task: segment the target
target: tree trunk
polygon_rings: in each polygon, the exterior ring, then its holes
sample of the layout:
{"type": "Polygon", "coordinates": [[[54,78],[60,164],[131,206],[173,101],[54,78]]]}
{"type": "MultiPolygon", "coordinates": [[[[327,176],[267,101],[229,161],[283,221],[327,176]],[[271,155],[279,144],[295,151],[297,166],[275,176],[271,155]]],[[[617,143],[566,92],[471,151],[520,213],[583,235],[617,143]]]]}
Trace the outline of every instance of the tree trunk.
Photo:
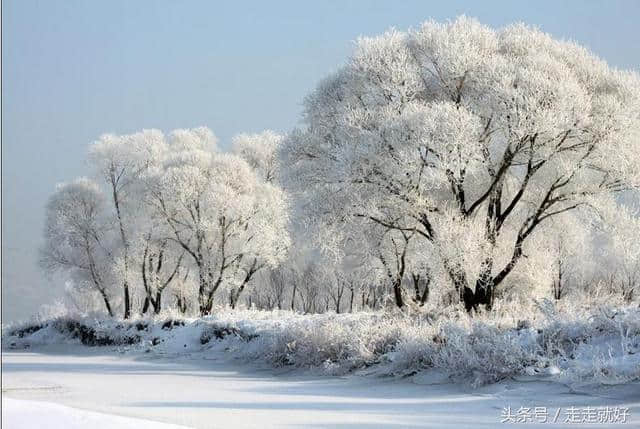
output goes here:
{"type": "Polygon", "coordinates": [[[553,281],[553,292],[555,300],[559,300],[562,298],[563,292],[563,272],[562,261],[558,260],[558,272],[557,279],[553,281]]]}
{"type": "Polygon", "coordinates": [[[295,300],[297,288],[297,285],[294,281],[293,286],[292,296],[291,303],[291,311],[295,311],[295,300]]]}
{"type": "Polygon", "coordinates": [[[207,306],[205,298],[206,298],[206,281],[202,266],[198,263],[199,279],[198,302],[200,315],[203,316],[207,314],[207,306]]]}
{"type": "Polygon", "coordinates": [[[157,291],[156,294],[155,302],[153,304],[154,306],[154,310],[155,314],[159,314],[161,310],[161,291],[157,291]]]}
{"type": "Polygon", "coordinates": [[[402,294],[401,279],[396,279],[396,280],[393,285],[393,287],[395,302],[398,308],[402,308],[404,305],[402,294]]]}
{"type": "Polygon", "coordinates": [[[110,317],[112,317],[114,316],[110,302],[107,295],[106,294],[103,290],[100,290],[100,292],[103,298],[105,305],[105,306],[110,317]]]}
{"type": "Polygon", "coordinates": [[[424,289],[420,292],[420,281],[423,277],[419,274],[415,274],[411,273],[414,286],[415,296],[414,301],[420,305],[422,308],[428,299],[430,290],[429,289],[431,278],[430,274],[428,272],[425,276],[425,280],[424,289]]]}
{"type": "Polygon", "coordinates": [[[149,297],[147,296],[144,301],[143,306],[141,313],[143,315],[147,313],[150,303],[149,297]]]}
{"type": "Polygon", "coordinates": [[[125,277],[123,286],[124,292],[124,319],[128,319],[130,316],[130,300],[128,278],[127,279],[129,266],[128,253],[129,244],[127,240],[120,207],[120,203],[117,188],[117,180],[115,176],[115,171],[112,165],[111,174],[112,196],[117,216],[121,238],[123,246],[124,275],[125,277]]]}
{"type": "Polygon", "coordinates": [[[186,298],[182,297],[179,295],[175,295],[176,299],[176,303],[177,307],[182,314],[185,314],[187,309],[187,303],[186,298]]]}
{"type": "Polygon", "coordinates": [[[241,294],[251,279],[254,274],[256,273],[259,268],[257,268],[257,260],[255,259],[247,272],[244,279],[242,283],[239,287],[236,293],[231,292],[231,305],[232,309],[235,309],[241,294]]]}
{"type": "Polygon", "coordinates": [[[124,284],[124,319],[128,319],[130,316],[130,301],[129,286],[127,281],[125,281],[124,284]]]}
{"type": "Polygon", "coordinates": [[[420,299],[420,305],[421,307],[424,306],[428,299],[430,291],[429,287],[430,285],[430,279],[428,279],[426,284],[425,285],[425,289],[424,287],[423,293],[420,299]]]}
{"type": "Polygon", "coordinates": [[[468,286],[464,285],[463,296],[462,296],[465,308],[467,312],[478,309],[480,305],[484,305],[487,310],[491,310],[493,305],[494,286],[494,281],[492,274],[493,261],[491,258],[487,258],[483,264],[483,269],[475,285],[475,291],[471,290],[468,286]]]}

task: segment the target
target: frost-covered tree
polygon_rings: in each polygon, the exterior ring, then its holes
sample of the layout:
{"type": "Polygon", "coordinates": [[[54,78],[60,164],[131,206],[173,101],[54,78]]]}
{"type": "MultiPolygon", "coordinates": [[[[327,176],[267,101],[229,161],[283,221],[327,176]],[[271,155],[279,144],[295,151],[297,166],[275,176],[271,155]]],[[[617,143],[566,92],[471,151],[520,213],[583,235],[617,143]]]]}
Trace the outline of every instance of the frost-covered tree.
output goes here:
{"type": "MultiPolygon", "coordinates": [[[[534,240],[535,248],[529,250],[529,253],[542,260],[549,274],[553,298],[557,300],[564,298],[572,287],[580,280],[586,277],[587,273],[594,263],[593,257],[594,253],[592,248],[593,236],[590,222],[586,219],[576,216],[572,213],[568,213],[564,216],[552,219],[541,228],[550,229],[541,234],[540,240],[534,240]]],[[[538,266],[536,270],[539,274],[544,268],[538,266]]]]}
{"type": "Polygon", "coordinates": [[[159,152],[162,147],[162,133],[156,130],[145,130],[138,133],[120,136],[107,133],[91,145],[89,157],[99,176],[107,187],[107,191],[113,205],[114,213],[120,236],[123,271],[124,319],[130,318],[131,310],[130,285],[131,253],[131,219],[139,208],[136,186],[144,173],[159,156],[159,152]]]}
{"type": "Polygon", "coordinates": [[[298,305],[297,309],[305,314],[322,312],[322,296],[326,282],[327,271],[322,268],[316,261],[311,261],[300,270],[296,285],[297,289],[296,302],[298,305]]]}
{"type": "Polygon", "coordinates": [[[404,33],[392,30],[379,37],[358,39],[356,50],[346,65],[323,81],[305,100],[304,127],[288,136],[281,149],[286,183],[301,196],[318,229],[319,242],[331,250],[340,249],[348,242],[362,243],[371,224],[416,238],[416,250],[434,273],[443,273],[469,311],[481,305],[492,307],[495,289],[521,267],[527,243],[537,234],[555,235],[553,228],[545,228],[550,220],[573,211],[587,212],[597,199],[640,185],[638,130],[640,126],[640,80],[637,74],[613,69],[588,51],[572,42],[558,41],[537,30],[520,24],[497,31],[464,17],[445,24],[426,22],[417,30],[404,33]]]}
{"type": "Polygon", "coordinates": [[[102,295],[110,315],[114,313],[108,290],[122,284],[124,318],[130,317],[133,303],[139,304],[142,315],[152,308],[157,315],[163,307],[163,292],[170,291],[179,310],[185,314],[197,301],[199,314],[208,314],[212,309],[214,293],[221,287],[227,290],[234,308],[248,285],[264,267],[276,267],[285,256],[289,246],[288,229],[288,206],[284,193],[273,181],[275,170],[274,150],[281,138],[270,132],[236,139],[238,150],[244,158],[258,160],[251,166],[242,156],[221,153],[216,150],[217,139],[208,128],[198,128],[189,130],[176,130],[167,137],[159,130],[146,130],[128,135],[104,135],[90,147],[90,158],[100,180],[98,184],[82,179],[61,187],[52,198],[49,207],[42,262],[48,271],[64,271],[76,281],[75,286],[89,284],[102,295]],[[261,140],[269,147],[260,148],[261,140]]]}
{"type": "Polygon", "coordinates": [[[273,182],[277,177],[279,171],[277,152],[283,140],[282,136],[270,130],[266,130],[261,133],[255,134],[240,134],[234,137],[232,143],[232,148],[233,152],[241,157],[267,182],[273,182]]]}
{"type": "Polygon", "coordinates": [[[206,127],[190,130],[176,130],[169,137],[169,153],[150,186],[148,200],[154,211],[154,216],[163,219],[169,231],[168,239],[183,249],[193,262],[198,278],[198,300],[200,315],[211,313],[214,295],[221,286],[229,288],[231,305],[235,306],[241,294],[257,272],[268,266],[276,266],[285,256],[289,243],[287,230],[288,214],[285,194],[277,187],[260,179],[245,160],[235,155],[216,152],[214,135],[206,127]]]}
{"type": "Polygon", "coordinates": [[[267,293],[269,297],[268,300],[272,303],[269,307],[273,308],[277,307],[280,310],[284,309],[286,293],[288,288],[288,283],[289,279],[287,270],[280,267],[278,269],[270,270],[269,277],[267,282],[269,287],[267,293]]]}
{"type": "Polygon", "coordinates": [[[602,236],[600,247],[602,251],[600,257],[607,265],[603,268],[604,274],[609,277],[607,283],[613,290],[608,292],[618,292],[626,302],[630,302],[640,297],[640,243],[638,239],[640,235],[640,210],[637,206],[617,207],[612,204],[600,204],[601,223],[598,225],[602,236]]]}
{"type": "Polygon", "coordinates": [[[105,199],[97,185],[86,178],[80,178],[70,183],[59,185],[47,204],[44,238],[45,243],[40,253],[40,265],[49,273],[61,272],[68,276],[76,287],[87,287],[98,292],[102,299],[107,312],[112,317],[114,313],[109,291],[110,285],[115,280],[113,248],[114,244],[113,230],[105,214],[105,199]]]}

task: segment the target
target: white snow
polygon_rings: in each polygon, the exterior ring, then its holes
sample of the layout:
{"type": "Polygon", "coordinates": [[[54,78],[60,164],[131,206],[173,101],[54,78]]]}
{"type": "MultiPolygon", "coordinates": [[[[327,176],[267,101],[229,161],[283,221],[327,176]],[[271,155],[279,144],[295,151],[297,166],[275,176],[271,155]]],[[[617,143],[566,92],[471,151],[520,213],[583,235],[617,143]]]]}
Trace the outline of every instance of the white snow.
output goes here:
{"type": "Polygon", "coordinates": [[[2,427],[10,429],[32,429],[37,428],[60,429],[84,429],[88,428],[97,429],[178,429],[185,427],[144,420],[85,411],[51,403],[26,400],[20,400],[2,397],[2,427]]]}
{"type": "MultiPolygon", "coordinates": [[[[638,427],[640,423],[640,383],[584,388],[579,390],[554,382],[535,379],[508,380],[478,388],[449,382],[437,371],[426,371],[412,378],[400,378],[352,375],[341,377],[300,375],[299,371],[278,370],[234,361],[222,350],[201,355],[186,354],[160,357],[148,354],[115,354],[112,348],[89,348],[67,344],[40,348],[37,352],[4,352],[3,357],[3,427],[10,429],[26,427],[102,428],[109,427],[168,427],[154,421],[199,428],[341,427],[348,428],[407,427],[500,428],[503,407],[547,407],[550,413],[561,407],[559,424],[543,424],[539,427],[581,427],[574,424],[563,424],[568,407],[626,407],[630,414],[626,424],[614,424],[609,427],[638,427]],[[37,403],[31,401],[43,401],[60,405],[37,403]]],[[[590,423],[589,427],[607,427],[590,423]]]]}

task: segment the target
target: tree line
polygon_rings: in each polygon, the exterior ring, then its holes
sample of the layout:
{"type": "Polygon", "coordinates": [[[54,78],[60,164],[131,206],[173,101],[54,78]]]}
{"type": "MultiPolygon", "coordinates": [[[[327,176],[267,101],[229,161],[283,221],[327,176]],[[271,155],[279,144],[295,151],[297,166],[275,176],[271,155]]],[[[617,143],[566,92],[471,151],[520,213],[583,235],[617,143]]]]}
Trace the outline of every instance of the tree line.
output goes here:
{"type": "Polygon", "coordinates": [[[215,303],[308,312],[343,311],[426,304],[430,299],[446,305],[462,305],[469,311],[492,309],[496,300],[545,294],[561,300],[570,289],[594,287],[620,291],[627,301],[637,298],[640,281],[638,194],[640,183],[640,81],[637,73],[616,70],[576,43],[556,40],[522,24],[494,30],[464,16],[450,23],[425,22],[420,28],[406,32],[392,30],[378,37],[360,38],[349,61],[325,79],[305,98],[302,125],[283,136],[270,131],[235,136],[229,152],[220,151],[214,134],[207,128],[176,130],[167,135],[152,129],[129,135],[104,135],[89,148],[93,176],[60,185],[48,203],[42,264],[46,271],[63,273],[76,290],[92,291],[112,316],[116,299],[126,319],[135,311],[159,313],[167,304],[166,290],[173,295],[169,305],[183,312],[210,315],[215,303]]]}

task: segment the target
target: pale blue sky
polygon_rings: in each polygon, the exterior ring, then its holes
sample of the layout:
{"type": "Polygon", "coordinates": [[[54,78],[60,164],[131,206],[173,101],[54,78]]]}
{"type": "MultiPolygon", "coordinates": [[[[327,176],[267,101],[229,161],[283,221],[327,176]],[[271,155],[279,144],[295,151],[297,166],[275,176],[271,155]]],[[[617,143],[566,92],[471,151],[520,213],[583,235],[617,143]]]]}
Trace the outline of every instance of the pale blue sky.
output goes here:
{"type": "Polygon", "coordinates": [[[270,129],[285,132],[297,124],[303,97],[326,75],[343,63],[359,35],[375,35],[393,26],[401,30],[417,26],[426,19],[447,20],[464,13],[497,28],[516,21],[536,25],[555,36],[579,41],[616,67],[640,70],[640,1],[418,1],[273,1],[269,2],[161,1],[59,1],[6,0],[2,1],[2,197],[3,209],[2,240],[3,321],[27,318],[59,291],[62,285],[49,283],[39,272],[36,259],[43,225],[44,206],[56,183],[87,173],[84,159],[88,143],[104,132],[126,133],[145,128],[169,129],[203,125],[211,127],[225,145],[237,132],[270,129]]]}

